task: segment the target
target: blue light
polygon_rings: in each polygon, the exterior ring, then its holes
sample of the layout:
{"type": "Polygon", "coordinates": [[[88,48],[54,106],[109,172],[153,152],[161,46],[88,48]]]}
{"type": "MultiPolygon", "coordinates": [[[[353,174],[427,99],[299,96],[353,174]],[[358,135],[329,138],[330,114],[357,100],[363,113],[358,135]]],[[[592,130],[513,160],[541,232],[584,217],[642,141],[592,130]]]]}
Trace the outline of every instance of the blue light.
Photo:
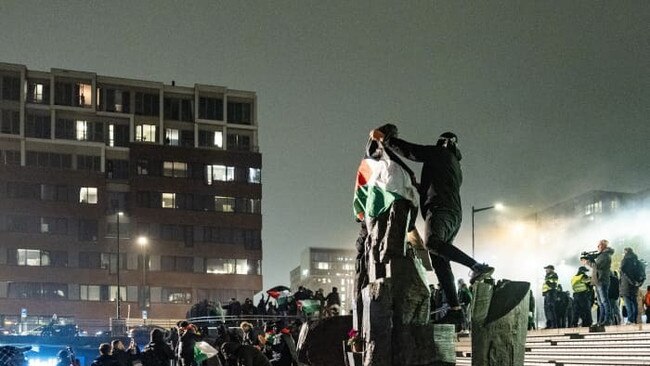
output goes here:
{"type": "Polygon", "coordinates": [[[56,366],[57,362],[57,358],[30,358],[28,361],[28,365],[31,366],[56,366]]]}

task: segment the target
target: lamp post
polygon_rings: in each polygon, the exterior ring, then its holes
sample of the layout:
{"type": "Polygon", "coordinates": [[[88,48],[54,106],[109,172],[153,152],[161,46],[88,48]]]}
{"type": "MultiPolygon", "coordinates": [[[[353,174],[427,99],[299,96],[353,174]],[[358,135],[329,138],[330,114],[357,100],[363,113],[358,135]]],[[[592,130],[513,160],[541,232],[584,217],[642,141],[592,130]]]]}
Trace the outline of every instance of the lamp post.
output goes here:
{"type": "Polygon", "coordinates": [[[124,215],[121,211],[116,213],[117,227],[117,233],[116,237],[117,245],[117,268],[116,272],[117,276],[117,284],[116,305],[116,317],[118,320],[121,319],[120,300],[120,284],[121,286],[120,279],[120,216],[124,215]]]}
{"type": "Polygon", "coordinates": [[[142,297],[141,302],[142,300],[142,306],[146,308],[146,251],[146,247],[148,243],[148,238],[144,236],[140,236],[137,240],[138,245],[141,247],[142,251],[142,292],[141,290],[142,297]]]}
{"type": "Polygon", "coordinates": [[[472,257],[476,256],[475,255],[475,214],[479,212],[486,211],[491,209],[495,209],[498,211],[503,209],[503,205],[499,203],[493,204],[495,205],[480,208],[476,208],[472,205],[472,257]]]}

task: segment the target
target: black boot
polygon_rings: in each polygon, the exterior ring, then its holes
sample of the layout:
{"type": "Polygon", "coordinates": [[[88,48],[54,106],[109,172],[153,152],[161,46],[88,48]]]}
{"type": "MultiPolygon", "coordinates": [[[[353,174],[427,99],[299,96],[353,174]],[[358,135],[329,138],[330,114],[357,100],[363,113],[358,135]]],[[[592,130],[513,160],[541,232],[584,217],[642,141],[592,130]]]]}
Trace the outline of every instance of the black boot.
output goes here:
{"type": "Polygon", "coordinates": [[[491,276],[495,269],[487,264],[481,263],[477,263],[472,266],[472,274],[470,280],[470,284],[487,279],[491,276]]]}

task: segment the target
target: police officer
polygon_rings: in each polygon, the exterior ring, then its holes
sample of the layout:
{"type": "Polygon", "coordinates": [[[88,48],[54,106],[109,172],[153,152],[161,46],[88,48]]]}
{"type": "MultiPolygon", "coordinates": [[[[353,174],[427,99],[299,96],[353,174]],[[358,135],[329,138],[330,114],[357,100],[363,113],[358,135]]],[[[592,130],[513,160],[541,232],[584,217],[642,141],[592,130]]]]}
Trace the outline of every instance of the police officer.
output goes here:
{"type": "Polygon", "coordinates": [[[588,270],[585,266],[580,266],[577,273],[571,278],[571,283],[573,291],[574,307],[573,327],[578,327],[578,319],[581,319],[581,326],[585,327],[589,327],[592,323],[591,304],[592,294],[590,282],[591,281],[590,277],[586,274],[588,270]]]}
{"type": "Polygon", "coordinates": [[[544,299],[544,311],[546,319],[546,329],[558,328],[557,310],[556,307],[557,295],[558,277],[554,270],[554,265],[547,265],[544,269],[546,270],[545,281],[542,288],[542,292],[544,299]]]}

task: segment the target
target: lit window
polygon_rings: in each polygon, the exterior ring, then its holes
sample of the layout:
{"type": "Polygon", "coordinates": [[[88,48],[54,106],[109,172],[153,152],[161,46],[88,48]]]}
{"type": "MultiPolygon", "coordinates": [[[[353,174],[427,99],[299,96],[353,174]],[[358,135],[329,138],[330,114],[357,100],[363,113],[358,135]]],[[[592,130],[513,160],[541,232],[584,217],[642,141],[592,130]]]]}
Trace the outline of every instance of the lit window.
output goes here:
{"type": "MultiPolygon", "coordinates": [[[[110,301],[115,301],[117,296],[117,286],[115,286],[111,285],[110,287],[109,285],[109,297],[110,301]]],[[[127,300],[127,293],[126,286],[120,286],[120,290],[119,292],[120,296],[120,300],[127,300]]]]}
{"type": "Polygon", "coordinates": [[[81,300],[90,301],[100,301],[100,286],[96,285],[80,285],[80,298],[81,300]]]}
{"type": "Polygon", "coordinates": [[[92,96],[91,98],[92,91],[91,87],[92,88],[90,84],[82,84],[80,83],[76,85],[79,89],[79,96],[78,105],[82,107],[87,107],[92,106],[92,96]]]}
{"type": "Polygon", "coordinates": [[[175,289],[163,288],[163,301],[167,301],[168,303],[181,304],[187,304],[191,303],[192,299],[191,292],[187,292],[187,290],[183,289],[175,289]]]}
{"type": "Polygon", "coordinates": [[[83,141],[88,140],[88,126],[86,121],[76,121],[76,139],[80,141],[83,141]]]}
{"type": "Polygon", "coordinates": [[[162,193],[162,208],[175,208],[175,193],[162,193]]]}
{"type": "Polygon", "coordinates": [[[97,188],[95,187],[81,187],[80,190],[79,202],[81,203],[92,204],[97,204],[98,198],[97,192],[97,188]]]}
{"type": "Polygon", "coordinates": [[[220,131],[214,131],[214,146],[221,148],[223,147],[223,133],[220,131]]]}
{"type": "Polygon", "coordinates": [[[235,198],[231,197],[229,197],[215,196],[215,210],[219,212],[234,212],[235,204],[235,198]]]}
{"type": "Polygon", "coordinates": [[[33,101],[39,103],[43,101],[43,84],[40,84],[38,83],[34,85],[33,96],[32,94],[33,101]]]}
{"type": "Polygon", "coordinates": [[[261,183],[261,169],[259,168],[249,168],[249,172],[248,181],[250,183],[261,183]]]}
{"type": "Polygon", "coordinates": [[[136,126],[136,133],[135,140],[141,142],[156,142],[156,125],[148,124],[143,124],[136,126]]]}
{"type": "Polygon", "coordinates": [[[165,142],[167,145],[174,146],[178,146],[179,144],[179,130],[177,129],[168,129],[170,128],[166,129],[165,138],[165,142]]]}
{"type": "Polygon", "coordinates": [[[232,274],[236,273],[236,264],[237,266],[236,260],[232,259],[207,258],[206,261],[206,272],[214,274],[232,274]]]}
{"type": "Polygon", "coordinates": [[[594,204],[594,213],[602,213],[602,201],[599,201],[594,204]]]}
{"type": "Polygon", "coordinates": [[[330,269],[330,264],[327,262],[317,262],[316,264],[316,268],[318,269],[325,270],[330,269]]]}
{"type": "Polygon", "coordinates": [[[205,172],[206,184],[211,185],[215,181],[234,181],[235,170],[234,167],[230,167],[222,165],[206,165],[205,172]]]}
{"type": "Polygon", "coordinates": [[[236,262],[236,273],[239,274],[248,274],[249,268],[248,264],[246,259],[237,259],[236,262]]]}
{"type": "Polygon", "coordinates": [[[613,211],[617,211],[619,206],[619,201],[616,199],[615,199],[610,202],[610,210],[613,211]]]}
{"type": "Polygon", "coordinates": [[[17,264],[21,266],[50,266],[50,257],[49,252],[45,251],[38,250],[22,249],[17,249],[17,264]]]}
{"type": "Polygon", "coordinates": [[[115,135],[114,128],[114,124],[109,124],[109,131],[108,129],[109,137],[109,146],[113,147],[114,145],[115,139],[114,141],[115,135]]]}
{"type": "Polygon", "coordinates": [[[345,270],[355,270],[355,265],[353,264],[343,264],[342,269],[345,270]]]}
{"type": "Polygon", "coordinates": [[[187,163],[181,162],[173,162],[165,161],[163,164],[163,176],[170,177],[177,177],[184,178],[188,176],[188,170],[187,163]]]}

